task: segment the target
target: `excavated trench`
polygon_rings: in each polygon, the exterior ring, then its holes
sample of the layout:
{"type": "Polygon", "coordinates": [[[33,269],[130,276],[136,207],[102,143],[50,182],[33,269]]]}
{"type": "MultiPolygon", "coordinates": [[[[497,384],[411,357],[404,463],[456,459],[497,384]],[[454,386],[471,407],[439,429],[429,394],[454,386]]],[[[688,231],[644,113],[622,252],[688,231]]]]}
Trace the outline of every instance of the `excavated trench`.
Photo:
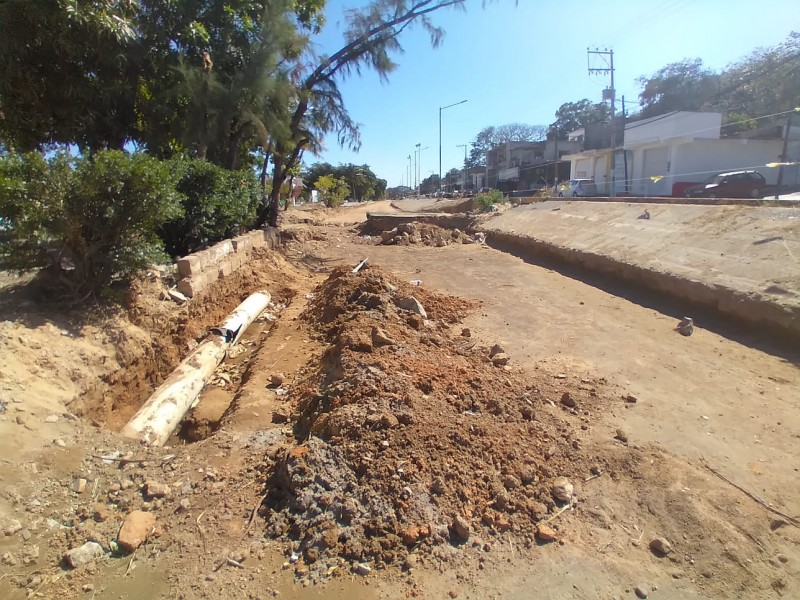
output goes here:
{"type": "Polygon", "coordinates": [[[259,255],[239,271],[223,279],[202,294],[179,307],[169,301],[160,300],[152,282],[140,283],[131,295],[134,299],[129,309],[129,319],[145,332],[137,339],[124,337],[117,341],[116,360],[120,368],[103,377],[95,386],[73,402],[70,408],[76,415],[101,428],[119,432],[154,391],[197,344],[251,293],[265,289],[272,295],[270,306],[248,329],[222,362],[204,388],[198,404],[188,412],[167,445],[174,445],[203,440],[213,434],[219,427],[243,385],[249,379],[252,360],[269,338],[270,331],[297,293],[297,288],[275,283],[282,280],[286,283],[288,278],[280,272],[279,265],[262,260],[265,254],[259,255]]]}

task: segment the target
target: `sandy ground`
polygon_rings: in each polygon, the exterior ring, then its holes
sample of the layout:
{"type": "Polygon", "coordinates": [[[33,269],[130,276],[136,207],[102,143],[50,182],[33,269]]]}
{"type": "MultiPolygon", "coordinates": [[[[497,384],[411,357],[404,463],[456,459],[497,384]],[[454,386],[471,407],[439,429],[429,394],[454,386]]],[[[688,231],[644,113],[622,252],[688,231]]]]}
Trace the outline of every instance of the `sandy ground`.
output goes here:
{"type": "MultiPolygon", "coordinates": [[[[4,282],[4,305],[17,307],[3,325],[2,410],[0,520],[16,519],[33,536],[26,541],[21,531],[0,538],[0,554],[10,553],[16,562],[0,564],[0,594],[10,598],[41,597],[209,597],[376,598],[380,597],[551,598],[632,598],[638,585],[653,598],[773,598],[797,596],[800,533],[738,489],[714,476],[700,459],[763,502],[792,517],[800,516],[800,433],[798,427],[800,354],[755,334],[741,335],[716,322],[685,339],[673,330],[682,309],[651,297],[609,293],[582,281],[483,246],[412,247],[374,246],[343,225],[359,222],[375,204],[333,211],[291,210],[289,221],[303,220],[309,212],[317,224],[288,225],[314,234],[289,245],[286,264],[274,262],[266,272],[230,284],[242,295],[249,286],[272,285],[286,305],[276,323],[260,322],[248,332],[246,351],[226,372],[239,374],[238,384],[208,391],[233,403],[218,432],[199,443],[185,445],[178,439],[158,456],[178,455],[167,469],[138,467],[121,475],[143,481],[146,476],[193,483],[188,512],[176,509],[178,496],[157,509],[165,531],[135,559],[112,559],[70,572],[57,566],[66,541],[83,543],[74,515],[89,499],[70,491],[73,477],[90,472],[99,483],[99,497],[120,493],[132,508],[143,502],[134,491],[107,492],[119,475],[90,455],[114,448],[137,455],[143,451],[121,441],[112,432],[132,409],[135,395],[125,394],[107,373],[136,365],[153,386],[167,368],[146,368],[119,349],[134,353],[148,345],[147,331],[170,332],[176,350],[203,327],[184,332],[187,310],[165,305],[158,319],[170,327],[136,326],[115,320],[78,325],[48,315],[34,297],[30,306],[18,304],[23,295],[4,282]],[[289,553],[284,543],[262,539],[263,527],[250,513],[262,494],[259,465],[273,438],[291,438],[291,430],[270,423],[283,400],[265,389],[271,374],[280,371],[292,382],[325,351],[300,318],[310,293],[336,264],[353,265],[364,256],[404,280],[422,280],[423,287],[483,303],[464,323],[480,341],[503,344],[516,372],[536,380],[565,375],[578,387],[582,381],[601,382],[602,408],[581,434],[582,452],[605,456],[621,465],[619,477],[601,477],[581,484],[582,509],[562,515],[555,524],[564,543],[524,548],[500,536],[486,555],[448,552],[410,574],[392,570],[365,577],[335,577],[326,584],[310,584],[283,567],[289,553]],[[67,407],[68,397],[91,387],[101,376],[117,386],[99,410],[75,421],[67,407]],[[245,568],[213,569],[217,562],[245,539],[252,545],[245,568]],[[655,535],[668,536],[676,550],[668,559],[658,559],[646,547],[655,535]],[[35,543],[37,558],[23,565],[24,552],[35,543]],[[613,438],[620,428],[627,436],[625,446],[613,438]],[[61,524],[54,534],[47,517],[61,524]]],[[[94,526],[105,536],[114,536],[115,517],[94,526]]],[[[190,317],[214,322],[219,316],[209,306],[190,317]]]]}

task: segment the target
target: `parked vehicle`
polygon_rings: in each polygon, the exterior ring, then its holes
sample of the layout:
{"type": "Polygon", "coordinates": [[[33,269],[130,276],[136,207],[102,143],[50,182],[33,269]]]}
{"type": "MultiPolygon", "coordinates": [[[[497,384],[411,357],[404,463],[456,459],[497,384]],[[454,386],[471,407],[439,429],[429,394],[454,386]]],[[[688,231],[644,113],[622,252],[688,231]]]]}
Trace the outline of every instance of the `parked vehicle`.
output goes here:
{"type": "Polygon", "coordinates": [[[767,185],[764,177],[756,171],[736,171],[717,174],[711,177],[704,182],[687,188],[684,192],[685,197],[690,198],[695,197],[718,198],[763,198],[767,185]]]}
{"type": "Polygon", "coordinates": [[[566,183],[559,186],[559,197],[588,197],[597,196],[598,193],[596,185],[594,181],[590,179],[573,179],[575,180],[570,180],[566,183]]]}

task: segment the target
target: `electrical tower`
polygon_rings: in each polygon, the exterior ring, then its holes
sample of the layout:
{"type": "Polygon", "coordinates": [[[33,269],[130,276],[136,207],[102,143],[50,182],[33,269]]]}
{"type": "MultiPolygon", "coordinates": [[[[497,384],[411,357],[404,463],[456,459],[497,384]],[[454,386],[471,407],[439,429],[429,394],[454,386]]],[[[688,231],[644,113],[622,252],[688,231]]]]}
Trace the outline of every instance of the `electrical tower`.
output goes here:
{"type": "Polygon", "coordinates": [[[610,100],[611,104],[611,144],[612,148],[610,170],[611,176],[610,197],[616,197],[616,130],[615,107],[614,59],[614,54],[613,49],[597,50],[599,49],[592,50],[587,47],[587,64],[589,74],[610,74],[610,87],[603,91],[603,100],[610,100]],[[591,59],[595,58],[594,65],[591,59]]]}

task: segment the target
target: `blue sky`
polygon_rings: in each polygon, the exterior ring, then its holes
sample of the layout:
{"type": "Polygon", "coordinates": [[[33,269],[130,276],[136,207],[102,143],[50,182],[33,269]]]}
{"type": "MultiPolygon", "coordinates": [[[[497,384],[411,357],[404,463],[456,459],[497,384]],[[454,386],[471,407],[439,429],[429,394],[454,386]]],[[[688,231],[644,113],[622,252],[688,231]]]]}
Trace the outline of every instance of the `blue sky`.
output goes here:
{"type": "MultiPolygon", "coordinates": [[[[428,149],[421,152],[421,172],[423,178],[439,170],[439,108],[466,99],[467,103],[442,111],[442,172],[463,165],[464,149],[456,146],[469,143],[483,127],[514,122],[545,125],[554,121],[554,113],[562,103],[587,98],[598,102],[609,78],[587,73],[587,47],[614,48],[617,92],[629,101],[638,99],[637,77],[651,74],[671,62],[699,56],[707,67],[718,69],[744,56],[757,47],[781,43],[793,29],[800,29],[800,4],[795,0],[773,0],[766,4],[748,0],[604,0],[518,0],[498,0],[482,8],[480,0],[466,0],[467,12],[448,10],[433,15],[433,20],[447,31],[443,44],[434,50],[422,28],[406,31],[400,41],[405,51],[394,58],[399,66],[384,84],[373,71],[353,76],[340,85],[351,116],[361,125],[362,147],[358,154],[337,147],[335,137],[326,141],[326,150],[319,158],[307,157],[306,162],[369,164],[377,175],[388,180],[390,186],[399,186],[417,142],[428,149]]],[[[366,2],[349,0],[329,0],[327,27],[315,41],[320,52],[333,52],[342,45],[343,10],[366,2]]]]}

